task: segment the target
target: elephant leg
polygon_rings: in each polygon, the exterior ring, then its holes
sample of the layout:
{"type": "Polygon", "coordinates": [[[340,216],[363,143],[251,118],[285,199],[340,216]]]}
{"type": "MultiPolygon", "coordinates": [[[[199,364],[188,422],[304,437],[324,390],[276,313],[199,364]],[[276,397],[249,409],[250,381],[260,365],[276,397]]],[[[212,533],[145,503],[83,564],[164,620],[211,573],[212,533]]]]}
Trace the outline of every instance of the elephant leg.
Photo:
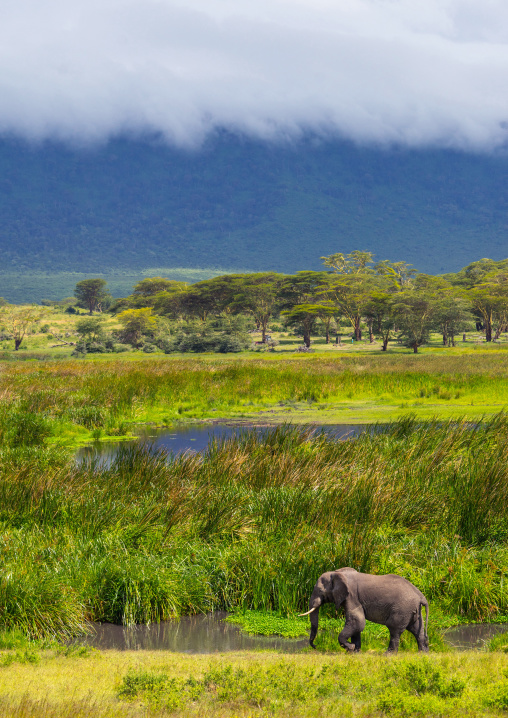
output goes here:
{"type": "Polygon", "coordinates": [[[365,616],[362,609],[356,608],[349,613],[346,611],[346,622],[344,628],[339,635],[339,642],[342,647],[349,651],[360,650],[361,644],[361,633],[365,626],[365,616]],[[352,642],[347,642],[349,638],[352,642]]]}
{"type": "Polygon", "coordinates": [[[339,642],[340,646],[349,651],[355,651],[355,644],[352,642],[348,642],[352,637],[358,635],[354,627],[348,627],[346,623],[346,625],[339,635],[339,642]]]}
{"type": "Polygon", "coordinates": [[[410,623],[410,624],[406,629],[413,634],[417,642],[419,652],[428,652],[429,648],[428,638],[425,637],[423,623],[418,619],[410,623]]]}
{"type": "Polygon", "coordinates": [[[397,629],[389,628],[390,634],[390,639],[388,648],[386,654],[398,653],[398,651],[401,633],[404,631],[397,629]]]}
{"type": "Polygon", "coordinates": [[[354,644],[354,648],[355,652],[360,652],[361,650],[361,632],[358,632],[351,637],[351,643],[354,644]]]}

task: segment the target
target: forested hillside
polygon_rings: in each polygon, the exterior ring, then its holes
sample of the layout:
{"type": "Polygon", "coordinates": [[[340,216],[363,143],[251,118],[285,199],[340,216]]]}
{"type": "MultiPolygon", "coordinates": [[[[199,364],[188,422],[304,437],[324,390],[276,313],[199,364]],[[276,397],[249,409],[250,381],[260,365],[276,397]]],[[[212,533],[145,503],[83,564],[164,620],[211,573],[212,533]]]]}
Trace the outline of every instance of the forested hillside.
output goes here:
{"type": "Polygon", "coordinates": [[[304,141],[294,146],[272,145],[221,135],[199,150],[180,151],[158,142],[120,139],[99,147],[74,149],[55,144],[31,145],[5,140],[0,143],[0,251],[2,272],[28,273],[44,271],[107,272],[112,269],[137,271],[152,267],[174,267],[288,271],[321,267],[319,257],[335,251],[372,250],[378,259],[406,260],[421,270],[436,273],[454,271],[480,257],[499,259],[506,256],[508,228],[508,158],[465,154],[442,150],[401,151],[360,148],[345,142],[304,141]]]}

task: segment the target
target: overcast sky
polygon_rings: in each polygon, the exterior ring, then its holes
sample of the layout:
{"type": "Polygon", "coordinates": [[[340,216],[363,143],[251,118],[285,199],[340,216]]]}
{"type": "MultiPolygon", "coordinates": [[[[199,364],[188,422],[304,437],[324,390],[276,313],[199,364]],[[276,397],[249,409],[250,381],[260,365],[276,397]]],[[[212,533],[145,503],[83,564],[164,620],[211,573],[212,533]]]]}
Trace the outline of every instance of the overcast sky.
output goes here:
{"type": "Polygon", "coordinates": [[[0,132],[36,138],[56,137],[78,141],[101,140],[120,132],[160,132],[173,144],[198,144],[217,126],[264,138],[297,138],[307,131],[371,142],[450,146],[487,151],[508,143],[508,2],[504,0],[179,0],[0,0],[0,132]]]}

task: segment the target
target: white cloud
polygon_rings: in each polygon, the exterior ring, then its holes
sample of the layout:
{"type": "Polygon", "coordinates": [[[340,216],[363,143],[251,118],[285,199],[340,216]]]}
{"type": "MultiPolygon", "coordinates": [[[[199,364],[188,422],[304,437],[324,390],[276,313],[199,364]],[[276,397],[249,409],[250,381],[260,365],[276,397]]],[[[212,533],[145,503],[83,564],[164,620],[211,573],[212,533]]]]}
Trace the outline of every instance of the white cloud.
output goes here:
{"type": "Polygon", "coordinates": [[[120,132],[158,131],[175,144],[198,144],[213,128],[222,127],[266,138],[295,137],[308,130],[372,142],[398,142],[415,146],[429,144],[489,150],[508,141],[508,3],[497,0],[259,0],[44,0],[4,0],[0,9],[0,131],[32,138],[58,137],[78,141],[99,140],[120,132]]]}

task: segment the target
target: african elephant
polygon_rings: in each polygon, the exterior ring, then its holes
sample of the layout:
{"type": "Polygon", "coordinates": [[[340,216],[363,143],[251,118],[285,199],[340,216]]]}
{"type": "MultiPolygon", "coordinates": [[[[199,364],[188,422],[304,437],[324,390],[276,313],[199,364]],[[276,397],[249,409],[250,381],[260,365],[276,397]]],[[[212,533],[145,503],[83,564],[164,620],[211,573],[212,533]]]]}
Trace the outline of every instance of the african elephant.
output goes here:
{"type": "Polygon", "coordinates": [[[322,604],[334,602],[337,608],[344,605],[346,621],[344,628],[339,635],[339,644],[348,651],[361,651],[361,634],[367,620],[387,626],[391,635],[387,652],[397,653],[400,637],[404,630],[408,630],[415,636],[419,651],[427,652],[429,645],[427,630],[429,609],[427,599],[416,587],[403,577],[394,574],[384,575],[375,575],[359,573],[353,568],[347,567],[324,573],[318,579],[309,602],[310,610],[302,615],[310,615],[311,624],[310,645],[315,649],[314,640],[318,631],[319,609],[322,604]],[[426,611],[426,620],[424,629],[422,614],[422,605],[426,611]]]}

